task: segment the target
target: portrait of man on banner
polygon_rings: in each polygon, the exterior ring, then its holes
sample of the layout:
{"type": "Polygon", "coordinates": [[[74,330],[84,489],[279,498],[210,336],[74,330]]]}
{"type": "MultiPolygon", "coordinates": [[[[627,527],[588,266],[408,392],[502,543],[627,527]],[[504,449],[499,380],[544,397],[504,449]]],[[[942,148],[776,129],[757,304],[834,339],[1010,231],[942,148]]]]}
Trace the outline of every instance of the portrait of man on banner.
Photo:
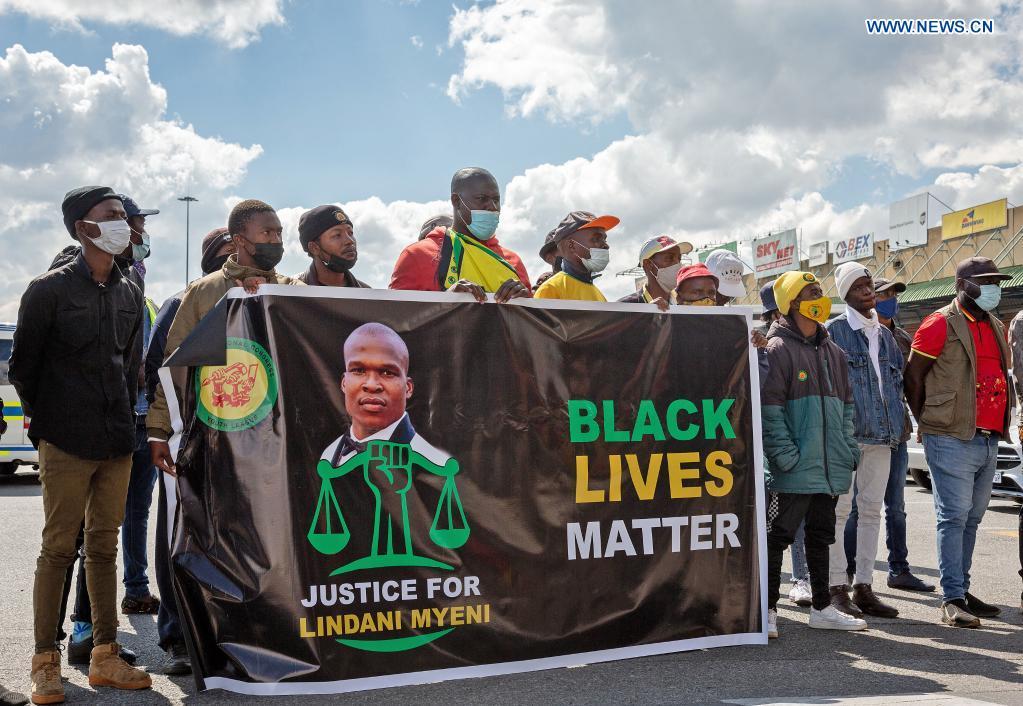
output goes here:
{"type": "Polygon", "coordinates": [[[308,539],[316,550],[325,554],[340,553],[347,545],[350,534],[331,482],[354,470],[361,470],[376,502],[371,554],[336,569],[335,574],[362,569],[390,566],[424,566],[451,570],[449,564],[413,553],[407,496],[413,485],[413,469],[424,470],[445,480],[429,535],[434,544],[448,549],[462,546],[468,537],[469,529],[453,478],[460,471],[458,462],[447,453],[432,446],[414,428],[405,409],[415,389],[409,373],[409,354],[407,346],[396,332],[381,323],[366,323],[354,329],[343,345],[344,367],[340,381],[346,411],[351,421],[350,428],[323,451],[317,470],[323,482],[308,539]]]}

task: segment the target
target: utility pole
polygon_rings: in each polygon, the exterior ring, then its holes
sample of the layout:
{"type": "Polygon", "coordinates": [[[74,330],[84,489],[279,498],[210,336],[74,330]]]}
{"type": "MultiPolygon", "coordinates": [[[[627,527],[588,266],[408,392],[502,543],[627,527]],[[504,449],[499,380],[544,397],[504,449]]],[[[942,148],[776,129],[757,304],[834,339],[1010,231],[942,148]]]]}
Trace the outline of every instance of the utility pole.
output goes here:
{"type": "Polygon", "coordinates": [[[185,280],[185,286],[189,285],[189,263],[190,241],[190,203],[199,201],[195,198],[188,195],[178,198],[177,200],[185,202],[186,206],[186,235],[185,280]]]}

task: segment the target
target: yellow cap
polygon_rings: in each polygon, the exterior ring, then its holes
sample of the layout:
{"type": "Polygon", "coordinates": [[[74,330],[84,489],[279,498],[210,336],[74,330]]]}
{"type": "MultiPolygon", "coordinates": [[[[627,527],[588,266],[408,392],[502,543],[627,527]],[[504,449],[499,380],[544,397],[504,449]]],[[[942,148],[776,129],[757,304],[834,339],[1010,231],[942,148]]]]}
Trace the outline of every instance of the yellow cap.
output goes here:
{"type": "Polygon", "coordinates": [[[818,282],[817,278],[811,272],[791,271],[783,274],[777,278],[773,285],[773,290],[779,311],[784,315],[788,315],[792,300],[796,298],[805,287],[818,282]]]}

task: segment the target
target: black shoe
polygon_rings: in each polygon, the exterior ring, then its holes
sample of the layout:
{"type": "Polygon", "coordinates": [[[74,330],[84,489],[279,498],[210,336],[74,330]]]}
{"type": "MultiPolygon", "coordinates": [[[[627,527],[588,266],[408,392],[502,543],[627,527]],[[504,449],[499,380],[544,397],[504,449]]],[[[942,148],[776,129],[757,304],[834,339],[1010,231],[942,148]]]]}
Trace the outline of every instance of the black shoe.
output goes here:
{"type": "Polygon", "coordinates": [[[28,703],[29,701],[28,697],[20,693],[11,691],[0,685],[0,706],[21,706],[28,703]]]}
{"type": "Polygon", "coordinates": [[[905,571],[895,576],[889,575],[887,579],[887,585],[889,588],[920,592],[931,592],[935,591],[935,585],[924,581],[914,575],[909,571],[905,571]]]}
{"type": "Polygon", "coordinates": [[[892,606],[885,604],[873,593],[872,588],[869,584],[858,584],[853,586],[853,594],[852,601],[864,614],[884,618],[894,618],[898,616],[898,610],[892,606]]]}
{"type": "Polygon", "coordinates": [[[830,603],[839,611],[855,618],[862,619],[863,613],[850,599],[847,586],[843,585],[830,587],[829,591],[831,599],[830,603]]]}
{"type": "MultiPolygon", "coordinates": [[[[80,642],[75,642],[69,638],[67,653],[67,660],[69,665],[84,666],[88,666],[91,661],[91,653],[94,645],[92,636],[80,642]]],[[[121,646],[119,657],[130,665],[134,665],[137,660],[137,656],[133,651],[121,646]]]]}
{"type": "Polygon", "coordinates": [[[192,673],[192,668],[185,644],[177,643],[171,645],[167,652],[167,659],[161,671],[164,675],[177,676],[187,675],[192,673]]]}
{"type": "Polygon", "coordinates": [[[1001,610],[996,606],[985,603],[971,594],[967,592],[965,596],[968,611],[975,616],[982,618],[990,618],[998,616],[1001,610]]]}

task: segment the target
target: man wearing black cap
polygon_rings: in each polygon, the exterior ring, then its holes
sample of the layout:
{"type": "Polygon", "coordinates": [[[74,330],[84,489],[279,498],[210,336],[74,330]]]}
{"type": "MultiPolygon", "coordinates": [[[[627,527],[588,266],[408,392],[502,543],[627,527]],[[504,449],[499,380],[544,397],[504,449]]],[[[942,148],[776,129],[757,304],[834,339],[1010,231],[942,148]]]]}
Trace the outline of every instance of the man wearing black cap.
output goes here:
{"type": "Polygon", "coordinates": [[[368,287],[368,285],[356,279],[350,271],[357,261],[357,249],[352,222],[340,207],[333,205],[321,205],[302,214],[298,225],[300,244],[313,260],[309,270],[297,276],[297,279],[310,286],[368,287]]]}
{"type": "MultiPolygon", "coordinates": [[[[913,433],[908,408],[904,406],[903,430],[898,445],[892,452],[890,471],[884,496],[885,520],[889,570],[887,587],[910,591],[932,592],[936,587],[911,573],[908,555],[905,502],[905,488],[908,465],[908,454],[907,443],[913,433]]],[[[913,336],[894,321],[898,311],[898,295],[906,290],[906,284],[875,276],[874,281],[875,308],[880,325],[890,330],[906,362],[910,358],[913,336]]],[[[856,540],[856,529],[858,521],[858,508],[854,497],[851,510],[844,532],[845,551],[848,563],[847,573],[853,574],[855,570],[856,540]]]]}
{"type": "Polygon", "coordinates": [[[35,655],[32,660],[33,699],[36,703],[63,700],[57,634],[61,595],[67,568],[74,560],[76,539],[84,520],[87,582],[92,599],[94,647],[89,671],[91,684],[130,688],[148,688],[150,677],[121,661],[117,644],[116,583],[117,534],[123,519],[135,437],[133,406],[136,398],[139,360],[134,353],[144,308],[142,292],[114,265],[114,255],[123,252],[131,240],[122,200],[108,187],[90,186],[69,191],[62,204],[65,227],[83,246],[75,261],[32,280],[22,298],[9,373],[27,415],[33,416],[29,437],[38,446],[45,518],[34,588],[35,655]]]}
{"type": "Polygon", "coordinates": [[[953,627],[978,627],[980,618],[997,616],[1000,610],[970,594],[970,571],[978,527],[988,507],[995,470],[999,439],[1008,434],[1013,402],[1008,389],[1008,370],[1011,358],[1003,327],[997,317],[990,314],[1000,304],[1000,283],[1010,277],[999,272],[993,260],[977,256],[960,262],[956,270],[956,300],[927,317],[915,334],[905,380],[906,398],[922,432],[927,464],[930,472],[937,520],[938,559],[943,600],[940,619],[953,627]]]}
{"type": "Polygon", "coordinates": [[[423,239],[404,248],[397,260],[389,285],[389,289],[421,291],[453,291],[470,293],[479,301],[485,301],[487,293],[493,293],[496,302],[505,302],[512,298],[530,297],[530,282],[528,274],[518,255],[500,244],[496,235],[500,214],[500,193],[496,179],[485,169],[475,167],[462,169],[455,173],[451,181],[451,201],[453,209],[453,225],[445,231],[436,228],[423,239]]]}
{"type": "Polygon", "coordinates": [[[556,247],[556,254],[561,257],[562,270],[543,283],[537,290],[534,297],[541,298],[606,302],[606,298],[592,282],[609,264],[609,246],[607,240],[607,231],[617,226],[620,221],[616,216],[605,215],[598,217],[588,212],[576,211],[568,214],[552,232],[552,239],[556,247]]]}

